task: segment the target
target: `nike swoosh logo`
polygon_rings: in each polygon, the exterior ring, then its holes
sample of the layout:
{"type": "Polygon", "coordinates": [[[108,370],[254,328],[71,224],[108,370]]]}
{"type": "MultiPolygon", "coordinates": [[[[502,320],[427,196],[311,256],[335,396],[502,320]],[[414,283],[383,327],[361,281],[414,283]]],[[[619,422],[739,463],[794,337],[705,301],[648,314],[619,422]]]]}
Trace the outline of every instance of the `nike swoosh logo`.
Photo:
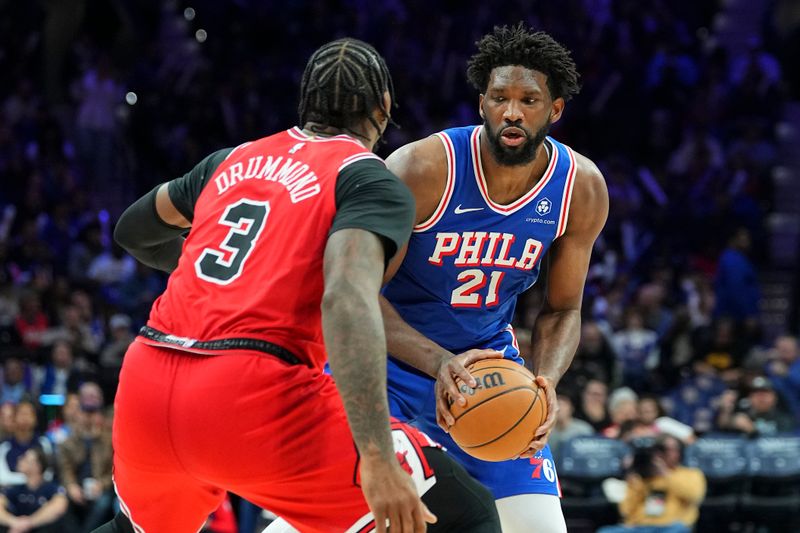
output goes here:
{"type": "Polygon", "coordinates": [[[455,215],[456,214],[461,214],[470,212],[479,211],[484,209],[483,207],[471,208],[462,208],[460,203],[454,210],[455,215]]]}

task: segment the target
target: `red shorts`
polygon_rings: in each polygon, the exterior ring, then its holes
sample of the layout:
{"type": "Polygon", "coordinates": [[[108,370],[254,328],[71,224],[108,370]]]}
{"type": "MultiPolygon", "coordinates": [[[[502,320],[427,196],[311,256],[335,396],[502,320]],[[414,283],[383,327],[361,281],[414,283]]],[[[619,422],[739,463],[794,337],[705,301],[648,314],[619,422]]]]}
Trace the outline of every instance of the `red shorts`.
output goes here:
{"type": "MultiPolygon", "coordinates": [[[[370,531],[370,512],[358,485],[358,457],[336,387],[329,376],[302,365],[290,365],[272,356],[248,351],[229,351],[217,356],[203,356],[133,342],[125,357],[115,404],[113,435],[114,451],[114,480],[123,510],[138,530],[148,533],[195,533],[230,491],[284,518],[302,532],[370,531]]],[[[406,446],[411,453],[434,444],[415,429],[395,423],[395,445],[406,446]]],[[[402,454],[411,461],[419,491],[436,482],[421,453],[402,454]]]]}

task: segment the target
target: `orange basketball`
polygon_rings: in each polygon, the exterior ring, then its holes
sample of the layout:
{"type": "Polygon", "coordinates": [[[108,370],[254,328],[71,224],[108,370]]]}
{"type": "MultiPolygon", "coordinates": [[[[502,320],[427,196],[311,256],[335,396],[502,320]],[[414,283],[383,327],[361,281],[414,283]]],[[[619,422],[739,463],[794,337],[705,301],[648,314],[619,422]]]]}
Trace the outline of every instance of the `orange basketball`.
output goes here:
{"type": "Polygon", "coordinates": [[[474,363],[467,368],[478,383],[474,390],[458,378],[456,382],[467,403],[463,406],[453,402],[450,408],[456,423],[450,428],[450,436],[468,454],[486,461],[501,461],[510,459],[523,452],[532,439],[535,431],[547,417],[545,392],[535,383],[533,374],[520,364],[506,359],[485,359],[474,363]]]}

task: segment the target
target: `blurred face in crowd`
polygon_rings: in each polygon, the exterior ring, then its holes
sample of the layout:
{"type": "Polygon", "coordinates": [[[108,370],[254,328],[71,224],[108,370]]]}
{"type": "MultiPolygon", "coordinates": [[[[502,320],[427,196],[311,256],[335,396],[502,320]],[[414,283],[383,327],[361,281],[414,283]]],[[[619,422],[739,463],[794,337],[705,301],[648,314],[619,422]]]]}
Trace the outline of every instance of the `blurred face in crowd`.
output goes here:
{"type": "Polygon", "coordinates": [[[536,156],[536,150],[548,133],[551,124],[559,119],[564,106],[564,100],[560,98],[553,101],[547,86],[547,75],[518,65],[497,67],[492,70],[485,93],[480,96],[480,114],[484,121],[485,132],[493,156],[498,164],[506,166],[520,166],[532,162],[536,156]]]}
{"type": "Polygon", "coordinates": [[[649,425],[653,424],[659,416],[659,407],[657,401],[652,398],[644,398],[639,401],[638,408],[638,418],[640,422],[649,425]]]}
{"type": "Polygon", "coordinates": [[[748,398],[754,412],[759,413],[766,413],[772,410],[775,406],[777,402],[776,393],[771,389],[756,389],[758,390],[751,391],[748,398]]]}
{"type": "Polygon", "coordinates": [[[559,410],[557,422],[562,426],[571,421],[573,416],[573,405],[571,400],[568,396],[562,395],[558,395],[558,400],[559,410]]]}
{"type": "Polygon", "coordinates": [[[20,432],[30,432],[35,429],[37,422],[37,417],[35,409],[33,405],[27,402],[20,402],[16,408],[14,420],[15,429],[20,432]]]}
{"type": "Polygon", "coordinates": [[[17,471],[27,476],[38,475],[42,474],[42,466],[39,461],[37,454],[33,449],[29,449],[18,459],[16,467],[17,467],[17,471]]]}
{"type": "Polygon", "coordinates": [[[775,340],[775,351],[777,358],[788,364],[793,363],[800,355],[800,351],[798,348],[798,342],[797,338],[789,336],[782,336],[775,340]]]}
{"type": "Polygon", "coordinates": [[[603,348],[603,343],[604,339],[603,334],[598,325],[594,322],[587,322],[582,327],[580,343],[579,349],[584,353],[591,354],[597,354],[601,352],[603,348]]]}
{"type": "Polygon", "coordinates": [[[626,317],[626,325],[627,329],[634,330],[639,330],[644,327],[644,323],[643,318],[639,312],[633,311],[629,311],[626,317]]]}
{"type": "Polygon", "coordinates": [[[66,424],[73,425],[77,423],[80,413],[80,402],[77,394],[71,393],[66,396],[64,405],[62,409],[63,417],[66,424]]]}
{"type": "Polygon", "coordinates": [[[54,344],[52,354],[52,362],[55,367],[61,369],[68,369],[72,366],[73,358],[72,348],[70,344],[64,341],[59,341],[54,344]]]}
{"type": "Polygon", "coordinates": [[[625,399],[617,402],[610,412],[610,416],[614,424],[621,424],[627,421],[633,420],[637,418],[637,404],[635,400],[629,399],[625,399]]]}
{"type": "Polygon", "coordinates": [[[604,406],[607,400],[607,386],[602,382],[595,380],[590,380],[586,385],[583,394],[583,399],[584,403],[593,404],[600,404],[604,406]]]}
{"type": "Polygon", "coordinates": [[[72,305],[68,305],[63,309],[62,316],[62,320],[64,325],[70,328],[75,328],[81,326],[81,318],[80,311],[77,306],[72,305]]]}
{"type": "Polygon", "coordinates": [[[9,434],[13,432],[15,426],[14,422],[15,418],[15,408],[13,404],[9,403],[4,403],[0,408],[0,425],[2,425],[2,429],[5,434],[9,434]]]}
{"type": "Polygon", "coordinates": [[[671,469],[673,469],[680,465],[681,459],[681,447],[679,441],[673,437],[665,437],[660,441],[663,449],[662,456],[667,466],[671,469]]]}
{"type": "Polygon", "coordinates": [[[24,369],[21,362],[17,359],[11,358],[7,360],[4,368],[5,382],[10,385],[15,385],[22,382],[24,375],[24,369]]]}

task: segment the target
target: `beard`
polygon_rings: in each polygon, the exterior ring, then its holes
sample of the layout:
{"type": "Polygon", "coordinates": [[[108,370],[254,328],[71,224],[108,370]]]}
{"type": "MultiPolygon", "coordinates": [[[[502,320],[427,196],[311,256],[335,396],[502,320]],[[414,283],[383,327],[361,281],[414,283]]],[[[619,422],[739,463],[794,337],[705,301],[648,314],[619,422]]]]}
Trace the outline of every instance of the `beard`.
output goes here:
{"type": "Polygon", "coordinates": [[[548,133],[552,123],[549,117],[546,122],[534,135],[529,130],[519,125],[507,124],[497,130],[493,130],[485,119],[483,125],[488,137],[490,150],[497,163],[503,166],[520,166],[525,165],[535,160],[537,148],[541,145],[548,133]],[[525,133],[526,140],[518,146],[513,147],[503,144],[501,140],[503,130],[508,127],[514,127],[519,129],[525,133]]]}

